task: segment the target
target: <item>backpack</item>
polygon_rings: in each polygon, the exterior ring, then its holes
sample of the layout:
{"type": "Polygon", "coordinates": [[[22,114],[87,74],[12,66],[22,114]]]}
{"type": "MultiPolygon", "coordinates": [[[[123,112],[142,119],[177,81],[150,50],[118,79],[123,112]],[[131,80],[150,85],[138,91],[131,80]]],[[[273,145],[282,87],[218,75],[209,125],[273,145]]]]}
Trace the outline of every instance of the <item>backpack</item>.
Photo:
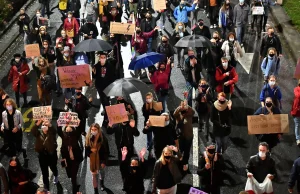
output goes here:
{"type": "Polygon", "coordinates": [[[49,91],[57,89],[56,88],[56,77],[53,75],[45,75],[43,79],[41,80],[42,82],[42,88],[49,91]]]}
{"type": "MultiPolygon", "coordinates": [[[[280,60],[279,56],[278,58],[277,56],[276,67],[278,67],[280,60]]],[[[268,61],[268,57],[264,57],[266,58],[265,63],[267,67],[268,61]]]]}
{"type": "Polygon", "coordinates": [[[67,10],[67,8],[68,0],[59,0],[59,10],[63,11],[67,10]]]}

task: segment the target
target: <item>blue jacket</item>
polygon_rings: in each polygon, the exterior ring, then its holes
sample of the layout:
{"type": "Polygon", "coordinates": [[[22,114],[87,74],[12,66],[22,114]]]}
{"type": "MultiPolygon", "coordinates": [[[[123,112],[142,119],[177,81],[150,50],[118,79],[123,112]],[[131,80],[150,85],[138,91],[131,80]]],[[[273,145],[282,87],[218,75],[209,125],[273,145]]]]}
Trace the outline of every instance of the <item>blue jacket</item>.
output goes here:
{"type": "Polygon", "coordinates": [[[265,84],[262,90],[261,89],[260,97],[260,101],[263,102],[264,102],[267,97],[271,97],[273,100],[273,104],[274,102],[275,104],[274,99],[277,99],[280,103],[282,96],[282,94],[280,89],[279,86],[276,86],[272,88],[268,85],[270,84],[265,84]],[[275,95],[276,92],[276,97],[275,95]]]}
{"type": "Polygon", "coordinates": [[[179,22],[188,23],[188,12],[195,10],[196,4],[193,4],[192,7],[190,7],[184,6],[180,12],[180,6],[177,6],[174,10],[174,17],[178,23],[179,22]]]}
{"type": "Polygon", "coordinates": [[[274,56],[273,58],[269,57],[268,55],[267,58],[266,56],[262,62],[261,67],[261,68],[264,75],[265,76],[275,75],[276,76],[278,75],[278,71],[280,67],[280,59],[274,56]],[[268,61],[267,59],[268,56],[268,61]]]}
{"type": "Polygon", "coordinates": [[[296,180],[297,182],[297,191],[300,192],[300,157],[298,158],[297,158],[294,162],[291,172],[288,183],[288,187],[289,189],[293,189],[294,185],[295,187],[296,180]]]}

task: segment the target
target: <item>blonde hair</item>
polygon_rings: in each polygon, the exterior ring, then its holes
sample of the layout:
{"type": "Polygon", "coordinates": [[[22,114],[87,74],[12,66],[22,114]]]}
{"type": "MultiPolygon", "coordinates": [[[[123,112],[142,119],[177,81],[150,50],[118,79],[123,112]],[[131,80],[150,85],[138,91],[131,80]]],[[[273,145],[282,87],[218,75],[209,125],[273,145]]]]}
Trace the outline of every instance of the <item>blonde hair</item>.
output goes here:
{"type": "Polygon", "coordinates": [[[178,29],[179,25],[182,25],[183,26],[182,31],[183,32],[185,32],[186,28],[185,30],[185,26],[183,22],[178,22],[175,27],[175,31],[178,32],[179,31],[179,27],[178,29]]]}
{"type": "Polygon", "coordinates": [[[161,156],[159,160],[161,161],[164,166],[166,163],[164,156],[164,153],[169,152],[171,153],[171,156],[173,156],[173,150],[168,146],[166,146],[162,151],[162,152],[161,156]]]}
{"type": "Polygon", "coordinates": [[[48,60],[43,57],[44,56],[39,56],[38,59],[37,63],[38,62],[37,66],[40,68],[41,68],[39,63],[41,59],[42,60],[43,60],[45,66],[43,68],[49,67],[48,66],[48,60]]]}
{"type": "Polygon", "coordinates": [[[13,107],[13,108],[17,109],[17,107],[16,102],[11,98],[7,98],[9,99],[6,99],[3,105],[5,107],[6,107],[6,103],[9,102],[13,107]]]}
{"type": "Polygon", "coordinates": [[[152,92],[148,92],[148,94],[147,92],[145,96],[149,96],[153,97],[153,96],[152,92]]]}
{"type": "Polygon", "coordinates": [[[91,130],[93,127],[98,129],[98,134],[96,134],[100,136],[97,138],[100,138],[100,143],[104,142],[103,141],[102,135],[102,131],[100,125],[97,123],[93,123],[90,127],[86,137],[86,146],[90,146],[91,147],[93,142],[91,142],[91,130]]]}

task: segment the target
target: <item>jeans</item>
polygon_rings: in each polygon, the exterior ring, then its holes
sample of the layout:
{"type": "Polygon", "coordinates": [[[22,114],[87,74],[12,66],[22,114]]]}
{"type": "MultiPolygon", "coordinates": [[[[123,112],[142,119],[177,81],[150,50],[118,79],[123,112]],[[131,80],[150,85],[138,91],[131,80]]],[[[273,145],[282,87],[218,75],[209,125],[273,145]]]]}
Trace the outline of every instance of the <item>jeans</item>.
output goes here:
{"type": "Polygon", "coordinates": [[[192,147],[193,138],[191,139],[187,139],[183,137],[180,137],[180,145],[179,143],[180,150],[183,154],[183,160],[182,158],[183,165],[188,164],[190,153],[191,145],[192,147]]]}
{"type": "Polygon", "coordinates": [[[151,151],[150,150],[152,149],[153,143],[153,135],[152,131],[148,133],[147,134],[147,150],[151,151]]]}
{"type": "Polygon", "coordinates": [[[192,106],[192,97],[193,89],[191,88],[197,89],[197,84],[195,83],[186,82],[186,87],[191,89],[188,90],[188,104],[191,108],[192,106]]]}
{"type": "Polygon", "coordinates": [[[41,16],[44,17],[45,17],[45,12],[49,18],[50,9],[49,4],[49,0],[46,1],[43,2],[45,3],[41,3],[41,16]]]}
{"type": "Polygon", "coordinates": [[[152,52],[152,40],[154,40],[150,37],[150,39],[149,37],[147,41],[147,45],[148,49],[147,52],[152,52]]]}
{"type": "Polygon", "coordinates": [[[222,136],[224,137],[216,136],[215,135],[215,139],[217,148],[216,151],[217,149],[217,153],[224,153],[227,148],[228,140],[228,136],[222,136]]]}
{"type": "Polygon", "coordinates": [[[157,92],[158,101],[161,102],[162,102],[162,106],[163,108],[162,112],[165,112],[166,110],[166,104],[168,97],[168,95],[161,95],[160,92],[157,92]]]}
{"type": "Polygon", "coordinates": [[[244,36],[246,32],[247,24],[243,24],[245,25],[237,26],[237,39],[240,44],[242,44],[244,36]]]}
{"type": "Polygon", "coordinates": [[[300,117],[294,117],[293,120],[294,118],[295,128],[295,132],[296,140],[300,140],[299,123],[300,125],[300,117]]]}

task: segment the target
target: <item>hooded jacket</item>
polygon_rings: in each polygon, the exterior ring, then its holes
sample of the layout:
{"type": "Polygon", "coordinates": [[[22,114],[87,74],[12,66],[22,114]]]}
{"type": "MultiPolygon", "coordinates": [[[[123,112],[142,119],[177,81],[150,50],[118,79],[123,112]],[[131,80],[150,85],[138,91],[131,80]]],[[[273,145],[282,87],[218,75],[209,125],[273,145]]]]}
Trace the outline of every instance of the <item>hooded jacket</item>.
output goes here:
{"type": "Polygon", "coordinates": [[[188,21],[188,12],[194,11],[196,6],[196,4],[194,4],[190,7],[186,6],[182,6],[184,7],[180,8],[180,5],[178,6],[174,9],[174,14],[173,12],[174,18],[175,18],[177,23],[180,22],[187,23],[188,21]]]}
{"type": "Polygon", "coordinates": [[[238,82],[238,75],[235,69],[235,68],[230,65],[227,66],[229,67],[225,70],[222,66],[218,66],[216,69],[216,71],[215,78],[217,83],[216,90],[219,93],[224,91],[224,83],[228,81],[229,83],[230,90],[230,94],[232,94],[234,89],[234,84],[238,82]],[[229,76],[228,76],[224,73],[229,72],[229,76]]]}
{"type": "Polygon", "coordinates": [[[295,117],[300,117],[300,86],[298,86],[294,88],[294,98],[292,106],[291,115],[295,117]]]}

